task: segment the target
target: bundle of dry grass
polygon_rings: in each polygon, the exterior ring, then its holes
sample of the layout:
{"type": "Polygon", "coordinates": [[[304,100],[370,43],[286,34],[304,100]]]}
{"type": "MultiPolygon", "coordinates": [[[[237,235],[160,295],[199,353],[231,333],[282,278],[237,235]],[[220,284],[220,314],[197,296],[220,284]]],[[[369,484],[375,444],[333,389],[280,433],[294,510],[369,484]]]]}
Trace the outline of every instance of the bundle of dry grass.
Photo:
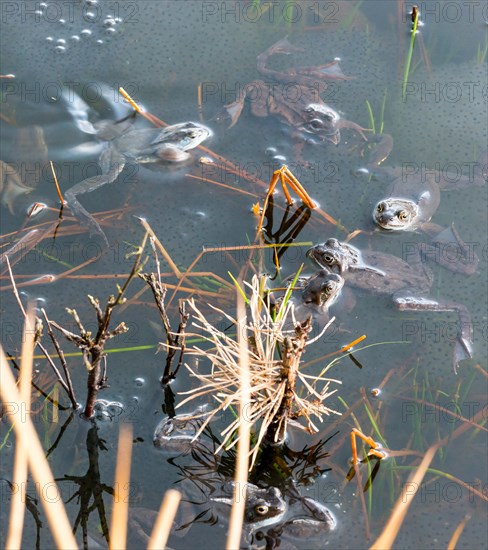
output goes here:
{"type": "MultiPolygon", "coordinates": [[[[306,345],[318,339],[331,323],[326,326],[321,334],[312,340],[307,340],[311,327],[310,320],[300,324],[293,319],[293,303],[286,299],[275,318],[271,313],[263,293],[259,278],[255,276],[251,284],[245,283],[252,293],[248,301],[249,319],[246,325],[248,336],[251,400],[245,414],[248,421],[259,427],[250,452],[252,468],[263,440],[273,444],[283,443],[288,421],[303,416],[307,422],[306,429],[311,433],[319,431],[312,417],[322,421],[324,416],[338,413],[325,405],[326,399],[336,391],[329,388],[331,382],[340,383],[340,381],[324,377],[327,367],[317,377],[300,371],[300,359],[306,345]],[[292,324],[295,328],[291,330],[285,330],[292,324]]],[[[210,348],[205,349],[195,346],[186,352],[211,361],[211,373],[204,374],[186,364],[190,375],[198,379],[201,385],[185,393],[189,396],[180,403],[179,408],[192,399],[209,396],[216,401],[216,406],[206,417],[194,439],[200,435],[207,425],[219,412],[236,407],[240,400],[240,372],[238,339],[229,336],[212,325],[191,300],[189,304],[196,320],[191,324],[199,330],[198,336],[211,344],[210,348]]],[[[223,440],[216,452],[233,447],[237,441],[236,435],[240,420],[238,415],[221,433],[223,440]]],[[[221,310],[212,308],[238,327],[240,322],[221,310]]]]}

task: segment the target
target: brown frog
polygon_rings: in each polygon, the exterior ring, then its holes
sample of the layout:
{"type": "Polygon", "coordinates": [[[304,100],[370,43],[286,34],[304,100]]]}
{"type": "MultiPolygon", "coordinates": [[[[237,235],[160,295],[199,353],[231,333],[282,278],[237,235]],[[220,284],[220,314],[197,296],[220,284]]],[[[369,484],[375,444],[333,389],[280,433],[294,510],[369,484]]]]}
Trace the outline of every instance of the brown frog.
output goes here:
{"type": "Polygon", "coordinates": [[[348,285],[377,294],[384,294],[391,295],[395,306],[401,311],[449,311],[456,312],[459,318],[460,328],[458,339],[453,349],[453,369],[457,373],[458,362],[463,359],[472,357],[472,349],[471,320],[467,308],[461,304],[449,301],[434,300],[427,297],[432,284],[432,275],[430,271],[421,261],[420,257],[416,254],[412,255],[411,264],[391,254],[373,251],[366,251],[362,252],[349,244],[340,242],[332,238],[321,244],[314,246],[307,251],[307,256],[322,268],[339,272],[348,285]]]}
{"type": "Polygon", "coordinates": [[[292,45],[286,37],[267,49],[257,57],[257,68],[259,73],[277,83],[293,85],[296,92],[296,97],[287,97],[287,87],[258,80],[252,81],[246,85],[235,102],[224,106],[224,110],[231,120],[230,128],[236,123],[243,109],[246,97],[251,101],[251,111],[253,115],[261,117],[272,115],[278,117],[280,121],[292,128],[293,134],[301,139],[321,142],[328,141],[338,145],[341,139],[340,130],[346,128],[354,130],[365,140],[364,128],[353,122],[343,119],[338,112],[333,109],[322,100],[320,95],[326,88],[327,79],[345,80],[349,78],[343,74],[337,61],[320,66],[297,68],[292,68],[284,72],[267,68],[267,59],[276,54],[289,54],[303,50],[292,45]]]}

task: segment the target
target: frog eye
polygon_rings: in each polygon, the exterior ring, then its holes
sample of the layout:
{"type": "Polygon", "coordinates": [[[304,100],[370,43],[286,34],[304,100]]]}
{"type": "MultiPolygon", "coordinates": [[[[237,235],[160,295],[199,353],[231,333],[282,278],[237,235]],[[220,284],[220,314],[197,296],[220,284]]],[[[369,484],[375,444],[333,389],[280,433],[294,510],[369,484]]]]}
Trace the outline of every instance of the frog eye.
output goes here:
{"type": "Polygon", "coordinates": [[[269,507],[267,505],[263,504],[260,504],[255,506],[255,511],[257,515],[262,516],[266,515],[268,512],[269,511],[269,507]]]}
{"type": "Polygon", "coordinates": [[[408,219],[408,215],[407,211],[403,210],[398,213],[398,218],[403,221],[406,221],[408,219]]]}
{"type": "Polygon", "coordinates": [[[308,125],[312,130],[321,130],[325,127],[324,126],[323,122],[319,119],[314,119],[310,121],[308,125]]]}
{"type": "Polygon", "coordinates": [[[322,257],[323,261],[328,264],[330,264],[330,265],[334,263],[334,257],[328,254],[324,254],[322,257]]]}

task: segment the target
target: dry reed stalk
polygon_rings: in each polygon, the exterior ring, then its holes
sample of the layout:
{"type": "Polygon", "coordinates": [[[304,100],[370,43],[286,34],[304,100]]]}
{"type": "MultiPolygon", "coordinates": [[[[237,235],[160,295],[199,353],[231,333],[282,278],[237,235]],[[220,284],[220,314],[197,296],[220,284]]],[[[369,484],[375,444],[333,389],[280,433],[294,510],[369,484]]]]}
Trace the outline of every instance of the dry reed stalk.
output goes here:
{"type": "Polygon", "coordinates": [[[148,550],[164,550],[166,547],[166,543],[169,536],[182,494],[172,488],[166,491],[149,541],[147,547],[148,550]]]}
{"type": "Polygon", "coordinates": [[[128,516],[128,508],[130,493],[130,477],[132,442],[132,426],[127,424],[122,426],[120,430],[114,484],[114,492],[112,514],[110,532],[110,549],[115,550],[122,550],[126,548],[128,516]]]}
{"type": "MultiPolygon", "coordinates": [[[[6,544],[6,549],[14,549],[21,548],[22,535],[24,519],[27,477],[28,471],[28,464],[27,455],[22,445],[16,445],[12,481],[13,487],[11,501],[9,526],[6,544]]],[[[22,359],[19,377],[19,394],[24,407],[25,414],[29,414],[31,402],[31,388],[32,370],[35,330],[35,315],[33,305],[29,304],[27,310],[24,327],[22,349],[22,359]]]]}
{"type": "Polygon", "coordinates": [[[171,257],[155,234],[148,222],[143,218],[139,218],[140,221],[144,228],[151,238],[165,259],[175,275],[179,280],[183,274],[181,272],[173,261],[171,257]]]}
{"type": "Polygon", "coordinates": [[[56,544],[60,548],[67,548],[74,549],[78,547],[75,539],[65,509],[60,499],[45,499],[42,489],[46,487],[56,488],[57,494],[61,494],[54,479],[36,431],[30,417],[24,415],[22,399],[17,389],[15,381],[2,348],[0,346],[0,369],[1,377],[0,394],[4,405],[10,405],[10,410],[8,416],[13,425],[17,440],[17,444],[23,447],[28,459],[30,469],[37,488],[40,489],[39,498],[43,507],[56,544]]]}
{"type": "Polygon", "coordinates": [[[399,531],[413,499],[420,486],[425,474],[439,447],[439,444],[433,444],[427,451],[422,461],[416,471],[409,477],[408,482],[404,484],[402,492],[398,499],[388,521],[381,534],[369,549],[372,550],[389,550],[392,546],[399,531]]]}
{"type": "Polygon", "coordinates": [[[250,446],[250,434],[251,424],[246,414],[251,404],[251,394],[249,364],[249,353],[247,341],[247,326],[245,304],[242,296],[238,293],[237,298],[237,333],[240,374],[240,385],[239,420],[236,467],[235,471],[234,498],[231,510],[226,547],[230,550],[240,547],[241,535],[245,509],[246,487],[248,476],[248,461],[250,446]]]}
{"type": "Polygon", "coordinates": [[[456,528],[448,544],[447,549],[448,550],[455,550],[456,545],[467,523],[471,518],[472,517],[468,514],[462,519],[456,528]]]}

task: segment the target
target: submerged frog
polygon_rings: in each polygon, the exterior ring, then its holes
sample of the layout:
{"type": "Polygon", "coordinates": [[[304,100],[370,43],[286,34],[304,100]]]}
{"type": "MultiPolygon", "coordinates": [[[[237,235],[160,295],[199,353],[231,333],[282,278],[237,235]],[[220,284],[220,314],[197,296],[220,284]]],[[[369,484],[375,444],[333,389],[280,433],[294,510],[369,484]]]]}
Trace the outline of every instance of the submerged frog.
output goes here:
{"type": "Polygon", "coordinates": [[[77,195],[88,193],[106,184],[115,181],[128,162],[140,164],[164,162],[171,163],[177,163],[187,160],[190,156],[189,151],[203,142],[210,134],[210,130],[206,127],[197,123],[185,122],[160,129],[131,129],[127,131],[125,126],[120,127],[125,133],[116,137],[118,129],[116,124],[107,124],[103,126],[99,137],[103,139],[110,139],[108,146],[102,153],[98,160],[103,174],[88,178],[70,188],[65,194],[67,203],[73,214],[83,225],[89,228],[91,235],[98,234],[108,247],[108,242],[104,233],[92,215],[78,202],[77,195]]]}
{"type": "Polygon", "coordinates": [[[456,373],[459,360],[472,357],[471,341],[471,322],[469,312],[465,306],[456,302],[427,299],[432,283],[432,275],[430,271],[422,262],[418,255],[413,255],[411,264],[391,254],[373,251],[362,252],[349,244],[340,242],[336,239],[329,239],[323,244],[316,245],[307,251],[307,256],[322,268],[340,272],[348,285],[374,293],[392,295],[395,306],[401,311],[450,311],[455,312],[459,315],[460,329],[458,339],[453,350],[453,368],[456,373]]]}
{"type": "Polygon", "coordinates": [[[198,445],[198,440],[195,441],[195,436],[202,423],[208,415],[210,407],[203,405],[191,413],[187,414],[180,414],[173,417],[163,418],[156,428],[153,438],[153,445],[165,452],[177,453],[181,453],[185,454],[191,452],[192,449],[198,445]]]}
{"type": "MultiPolygon", "coordinates": [[[[307,538],[309,543],[314,538],[318,539],[336,528],[336,521],[330,511],[322,504],[308,497],[302,497],[294,486],[283,493],[276,487],[260,488],[250,483],[246,483],[246,501],[244,521],[244,531],[249,542],[259,541],[264,538],[275,541],[276,546],[280,545],[279,538],[299,539],[307,538]]],[[[222,495],[210,497],[212,501],[227,506],[226,515],[228,515],[233,502],[235,482],[228,482],[222,486],[222,495]]]]}
{"type": "Polygon", "coordinates": [[[7,207],[12,214],[14,214],[14,206],[18,199],[21,195],[28,194],[35,190],[39,184],[42,176],[42,172],[47,165],[48,157],[48,148],[46,144],[43,128],[36,125],[17,128],[13,146],[12,154],[15,154],[16,162],[6,163],[0,160],[0,202],[7,207]]]}
{"type": "MultiPolygon", "coordinates": [[[[477,163],[465,163],[469,173],[465,175],[435,171],[434,170],[421,173],[416,169],[412,174],[401,168],[380,168],[378,172],[381,178],[386,177],[391,182],[383,197],[376,205],[373,212],[373,219],[375,224],[382,229],[392,231],[412,231],[421,230],[435,237],[432,244],[422,243],[420,250],[422,254],[435,258],[437,262],[443,265],[452,271],[468,274],[472,274],[476,271],[479,261],[478,257],[466,245],[458,234],[456,230],[452,230],[452,238],[444,239],[445,232],[442,227],[430,221],[439,206],[441,190],[462,189],[472,186],[483,186],[486,182],[486,178],[488,157],[486,152],[477,163]],[[452,246],[454,241],[459,248],[461,261],[454,262],[444,254],[436,254],[436,247],[441,247],[446,244],[452,246]]],[[[387,149],[375,152],[376,157],[369,166],[376,167],[388,154],[387,149]]],[[[387,141],[388,147],[391,148],[392,142],[387,141]]]]}
{"type": "Polygon", "coordinates": [[[347,128],[356,131],[363,139],[367,140],[363,133],[365,129],[353,122],[341,118],[339,113],[322,101],[320,94],[327,88],[326,79],[344,80],[350,78],[343,74],[337,61],[321,66],[298,68],[292,68],[285,72],[274,70],[267,67],[267,62],[270,57],[278,53],[285,54],[303,51],[290,43],[286,37],[267,49],[257,57],[257,70],[264,76],[280,83],[299,86],[298,98],[287,98],[284,88],[280,91],[278,86],[268,84],[261,80],[252,81],[246,85],[236,101],[223,107],[231,121],[230,128],[236,123],[243,109],[246,97],[251,100],[251,112],[256,116],[263,117],[271,115],[278,117],[280,121],[292,128],[293,134],[301,139],[317,140],[321,142],[328,141],[338,145],[341,139],[340,130],[347,128]]]}
{"type": "MultiPolygon", "coordinates": [[[[245,483],[246,495],[243,528],[243,534],[246,539],[250,538],[254,533],[271,525],[275,525],[283,520],[288,510],[288,506],[279,489],[274,487],[260,488],[251,483],[245,483]]],[[[213,524],[219,521],[220,524],[224,523],[229,516],[233,498],[234,482],[224,482],[217,488],[213,494],[203,502],[198,502],[199,507],[203,505],[209,505],[208,509],[195,515],[195,502],[192,495],[184,495],[180,506],[179,517],[174,525],[173,534],[180,537],[185,536],[192,524],[201,521],[213,524]],[[194,518],[187,522],[188,517],[194,518]],[[206,517],[210,514],[210,518],[206,517]]],[[[132,541],[139,544],[147,544],[157,517],[157,511],[144,508],[134,508],[129,511],[129,524],[132,541]]]]}

